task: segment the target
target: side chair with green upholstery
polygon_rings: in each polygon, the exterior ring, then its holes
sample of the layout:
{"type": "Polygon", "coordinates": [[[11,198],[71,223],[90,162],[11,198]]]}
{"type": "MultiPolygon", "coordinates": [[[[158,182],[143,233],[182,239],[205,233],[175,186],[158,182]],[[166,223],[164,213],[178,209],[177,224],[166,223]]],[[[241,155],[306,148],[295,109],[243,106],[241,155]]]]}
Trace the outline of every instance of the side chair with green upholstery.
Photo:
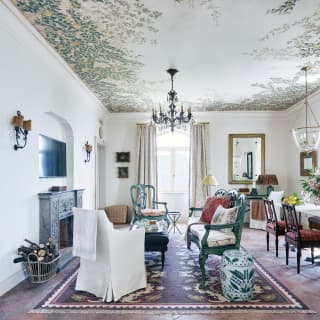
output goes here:
{"type": "MultiPolygon", "coordinates": [[[[245,214],[245,195],[238,195],[237,198],[233,198],[230,205],[234,208],[235,220],[233,223],[222,224],[214,223],[204,223],[202,222],[189,224],[187,230],[187,245],[190,250],[192,241],[199,249],[199,262],[201,273],[201,281],[199,287],[200,289],[204,289],[206,276],[205,271],[205,264],[209,255],[217,255],[221,256],[225,250],[231,249],[235,249],[239,250],[245,214]]],[[[221,208],[224,210],[231,210],[219,207],[218,208],[215,215],[219,216],[217,212],[221,208]]],[[[227,192],[227,195],[232,195],[232,192],[227,192]]]]}
{"type": "Polygon", "coordinates": [[[169,226],[170,222],[168,214],[167,202],[156,201],[156,191],[154,185],[140,184],[130,186],[130,194],[132,203],[133,215],[132,224],[139,220],[145,219],[150,220],[165,220],[169,226]],[[161,208],[158,207],[161,206],[161,208]]]}

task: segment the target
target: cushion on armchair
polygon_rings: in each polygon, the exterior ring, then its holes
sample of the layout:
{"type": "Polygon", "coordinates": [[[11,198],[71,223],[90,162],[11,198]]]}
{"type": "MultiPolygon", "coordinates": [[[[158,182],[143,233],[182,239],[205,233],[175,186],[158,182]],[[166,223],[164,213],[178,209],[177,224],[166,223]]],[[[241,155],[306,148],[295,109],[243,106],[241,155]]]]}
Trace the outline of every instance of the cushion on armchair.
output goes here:
{"type": "MultiPolygon", "coordinates": [[[[214,247],[235,244],[236,240],[236,238],[233,232],[226,233],[221,230],[223,229],[219,230],[211,230],[208,237],[207,242],[207,246],[210,247],[214,247]]],[[[203,225],[201,224],[195,224],[191,226],[190,230],[193,235],[197,237],[201,240],[203,237],[205,233],[205,229],[203,225]]]]}
{"type": "MultiPolygon", "coordinates": [[[[214,215],[211,220],[211,224],[213,225],[217,225],[235,223],[237,216],[237,207],[229,208],[228,209],[223,207],[224,206],[219,205],[214,215]]],[[[228,228],[224,229],[219,230],[225,233],[232,233],[232,228],[228,228]]]]}
{"type": "Polygon", "coordinates": [[[207,223],[210,223],[212,218],[215,214],[216,210],[220,204],[223,208],[229,208],[230,204],[230,200],[231,200],[229,196],[225,196],[227,197],[208,197],[206,201],[201,215],[200,220],[207,223]]]}
{"type": "Polygon", "coordinates": [[[144,216],[151,216],[153,217],[166,215],[166,210],[161,209],[157,209],[148,208],[144,209],[141,209],[141,215],[144,216]]]}

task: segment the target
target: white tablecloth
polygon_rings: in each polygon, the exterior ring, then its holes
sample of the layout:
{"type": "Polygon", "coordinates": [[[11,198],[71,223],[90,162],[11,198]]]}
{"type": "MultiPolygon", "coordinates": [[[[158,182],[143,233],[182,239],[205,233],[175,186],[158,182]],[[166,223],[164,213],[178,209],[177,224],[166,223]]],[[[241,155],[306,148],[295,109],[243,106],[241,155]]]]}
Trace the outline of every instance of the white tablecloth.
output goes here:
{"type": "Polygon", "coordinates": [[[320,217],[320,205],[315,205],[311,203],[308,203],[306,204],[296,206],[296,209],[297,215],[298,213],[301,218],[301,223],[305,229],[309,229],[309,227],[308,218],[311,216],[316,216],[320,217]]]}

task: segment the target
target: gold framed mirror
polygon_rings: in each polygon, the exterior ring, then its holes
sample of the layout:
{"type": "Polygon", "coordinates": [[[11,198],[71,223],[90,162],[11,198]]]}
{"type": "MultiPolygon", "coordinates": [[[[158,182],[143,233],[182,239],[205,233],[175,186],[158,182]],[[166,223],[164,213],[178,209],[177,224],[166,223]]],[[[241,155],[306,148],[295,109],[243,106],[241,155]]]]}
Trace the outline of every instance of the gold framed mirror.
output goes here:
{"type": "Polygon", "coordinates": [[[258,176],[265,173],[265,134],[255,134],[252,133],[248,134],[229,134],[229,142],[228,165],[228,175],[230,184],[250,184],[257,180],[258,176]]]}

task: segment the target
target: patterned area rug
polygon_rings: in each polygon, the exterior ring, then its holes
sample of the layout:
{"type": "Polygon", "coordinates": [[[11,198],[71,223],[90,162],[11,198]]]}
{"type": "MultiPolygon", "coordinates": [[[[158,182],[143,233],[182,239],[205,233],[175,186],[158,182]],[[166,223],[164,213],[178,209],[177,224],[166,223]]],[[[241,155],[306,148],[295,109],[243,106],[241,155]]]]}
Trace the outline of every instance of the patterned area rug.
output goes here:
{"type": "Polygon", "coordinates": [[[175,312],[179,314],[188,313],[216,313],[220,312],[227,313],[248,312],[297,313],[314,313],[310,309],[282,285],[275,280],[263,267],[256,262],[256,273],[253,300],[246,302],[229,302],[222,294],[219,277],[219,268],[220,258],[215,256],[209,258],[206,265],[207,274],[206,289],[201,291],[198,287],[200,282],[200,272],[198,262],[198,249],[187,250],[184,240],[178,236],[171,236],[168,250],[166,256],[165,267],[161,271],[161,259],[159,253],[146,253],[147,277],[147,288],[135,292],[124,297],[116,303],[106,303],[88,293],[74,290],[78,267],[63,281],[53,290],[31,312],[42,313],[143,313],[149,312],[156,313],[175,312]]]}

